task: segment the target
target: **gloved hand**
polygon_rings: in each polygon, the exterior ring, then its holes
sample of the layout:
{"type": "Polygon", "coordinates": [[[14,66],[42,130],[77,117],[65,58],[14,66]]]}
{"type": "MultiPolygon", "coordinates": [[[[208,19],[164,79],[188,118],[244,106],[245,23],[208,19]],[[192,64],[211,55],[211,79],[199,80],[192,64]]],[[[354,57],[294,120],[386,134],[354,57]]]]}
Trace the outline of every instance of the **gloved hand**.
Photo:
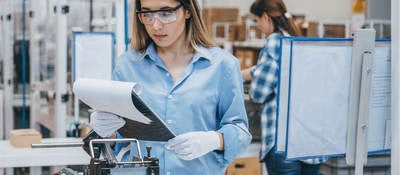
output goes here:
{"type": "Polygon", "coordinates": [[[92,128],[99,136],[104,137],[108,137],[110,136],[116,131],[120,128],[125,125],[125,120],[124,120],[120,117],[114,114],[106,112],[98,111],[96,111],[90,114],[90,125],[92,128]]]}
{"type": "Polygon", "coordinates": [[[191,132],[176,136],[175,138],[169,140],[166,145],[167,149],[173,150],[181,159],[187,160],[191,160],[202,156],[208,153],[209,152],[219,148],[220,146],[220,140],[218,135],[217,132],[213,131],[202,132],[198,131],[199,132],[191,132]]]}

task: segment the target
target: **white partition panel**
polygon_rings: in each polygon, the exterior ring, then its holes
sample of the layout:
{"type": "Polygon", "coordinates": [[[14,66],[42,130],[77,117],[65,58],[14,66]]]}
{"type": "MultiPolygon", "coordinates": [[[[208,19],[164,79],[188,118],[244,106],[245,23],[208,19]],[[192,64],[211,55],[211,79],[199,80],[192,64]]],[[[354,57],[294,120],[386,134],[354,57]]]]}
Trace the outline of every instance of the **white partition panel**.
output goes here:
{"type": "MultiPolygon", "coordinates": [[[[112,70],[114,62],[114,46],[115,42],[114,33],[110,32],[74,32],[73,37],[73,82],[79,78],[93,78],[98,79],[111,80],[112,70]]],[[[79,110],[79,102],[77,98],[75,98],[74,107],[75,119],[78,120],[79,110]]]]}
{"type": "MultiPolygon", "coordinates": [[[[346,152],[347,123],[350,116],[348,112],[349,108],[351,74],[352,64],[353,40],[349,39],[298,38],[283,38],[282,45],[282,56],[280,64],[280,72],[278,97],[277,136],[277,151],[284,153],[288,159],[304,159],[314,157],[331,157],[344,156],[346,152]]],[[[370,119],[368,125],[368,149],[369,153],[390,151],[391,145],[391,122],[390,111],[391,107],[390,100],[391,90],[390,86],[391,78],[390,66],[391,62],[390,47],[390,40],[376,40],[373,61],[371,84],[371,89],[368,102],[370,119]]]]}

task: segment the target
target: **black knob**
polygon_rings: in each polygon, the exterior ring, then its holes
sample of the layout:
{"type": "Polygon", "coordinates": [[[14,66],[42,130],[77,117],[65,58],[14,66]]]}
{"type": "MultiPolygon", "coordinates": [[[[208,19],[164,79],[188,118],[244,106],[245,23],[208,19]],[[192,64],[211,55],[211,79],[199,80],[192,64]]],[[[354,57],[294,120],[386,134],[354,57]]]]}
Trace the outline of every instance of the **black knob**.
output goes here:
{"type": "Polygon", "coordinates": [[[150,146],[146,147],[147,155],[147,157],[150,157],[150,152],[152,148],[153,147],[148,147],[150,146]]]}

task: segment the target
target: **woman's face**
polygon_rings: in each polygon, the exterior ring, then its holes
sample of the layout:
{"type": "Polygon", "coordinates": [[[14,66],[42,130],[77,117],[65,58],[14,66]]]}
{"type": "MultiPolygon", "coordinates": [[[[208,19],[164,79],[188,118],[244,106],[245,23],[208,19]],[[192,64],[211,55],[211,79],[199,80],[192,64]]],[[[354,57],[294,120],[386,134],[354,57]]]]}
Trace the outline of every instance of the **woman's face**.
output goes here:
{"type": "Polygon", "coordinates": [[[183,8],[179,2],[175,0],[141,0],[141,9],[137,10],[145,13],[139,13],[138,16],[144,25],[147,32],[152,39],[158,47],[169,47],[175,45],[179,41],[185,41],[185,20],[190,17],[189,12],[183,8]]]}
{"type": "Polygon", "coordinates": [[[270,35],[274,31],[274,27],[272,21],[272,20],[267,13],[263,13],[262,17],[254,16],[254,19],[257,23],[257,28],[261,30],[266,36],[270,35]]]}

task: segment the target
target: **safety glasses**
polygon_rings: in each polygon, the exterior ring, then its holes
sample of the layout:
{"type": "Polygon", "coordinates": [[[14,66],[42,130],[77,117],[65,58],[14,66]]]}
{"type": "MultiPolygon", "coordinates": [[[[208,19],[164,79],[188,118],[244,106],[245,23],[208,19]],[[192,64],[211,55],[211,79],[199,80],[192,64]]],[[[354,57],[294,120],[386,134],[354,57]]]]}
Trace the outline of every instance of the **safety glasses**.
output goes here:
{"type": "Polygon", "coordinates": [[[161,22],[165,24],[171,23],[176,21],[177,17],[177,11],[181,6],[182,8],[182,4],[179,5],[173,8],[164,9],[156,10],[150,10],[138,11],[136,12],[141,22],[145,25],[150,25],[154,23],[156,19],[156,18],[161,22]]]}

